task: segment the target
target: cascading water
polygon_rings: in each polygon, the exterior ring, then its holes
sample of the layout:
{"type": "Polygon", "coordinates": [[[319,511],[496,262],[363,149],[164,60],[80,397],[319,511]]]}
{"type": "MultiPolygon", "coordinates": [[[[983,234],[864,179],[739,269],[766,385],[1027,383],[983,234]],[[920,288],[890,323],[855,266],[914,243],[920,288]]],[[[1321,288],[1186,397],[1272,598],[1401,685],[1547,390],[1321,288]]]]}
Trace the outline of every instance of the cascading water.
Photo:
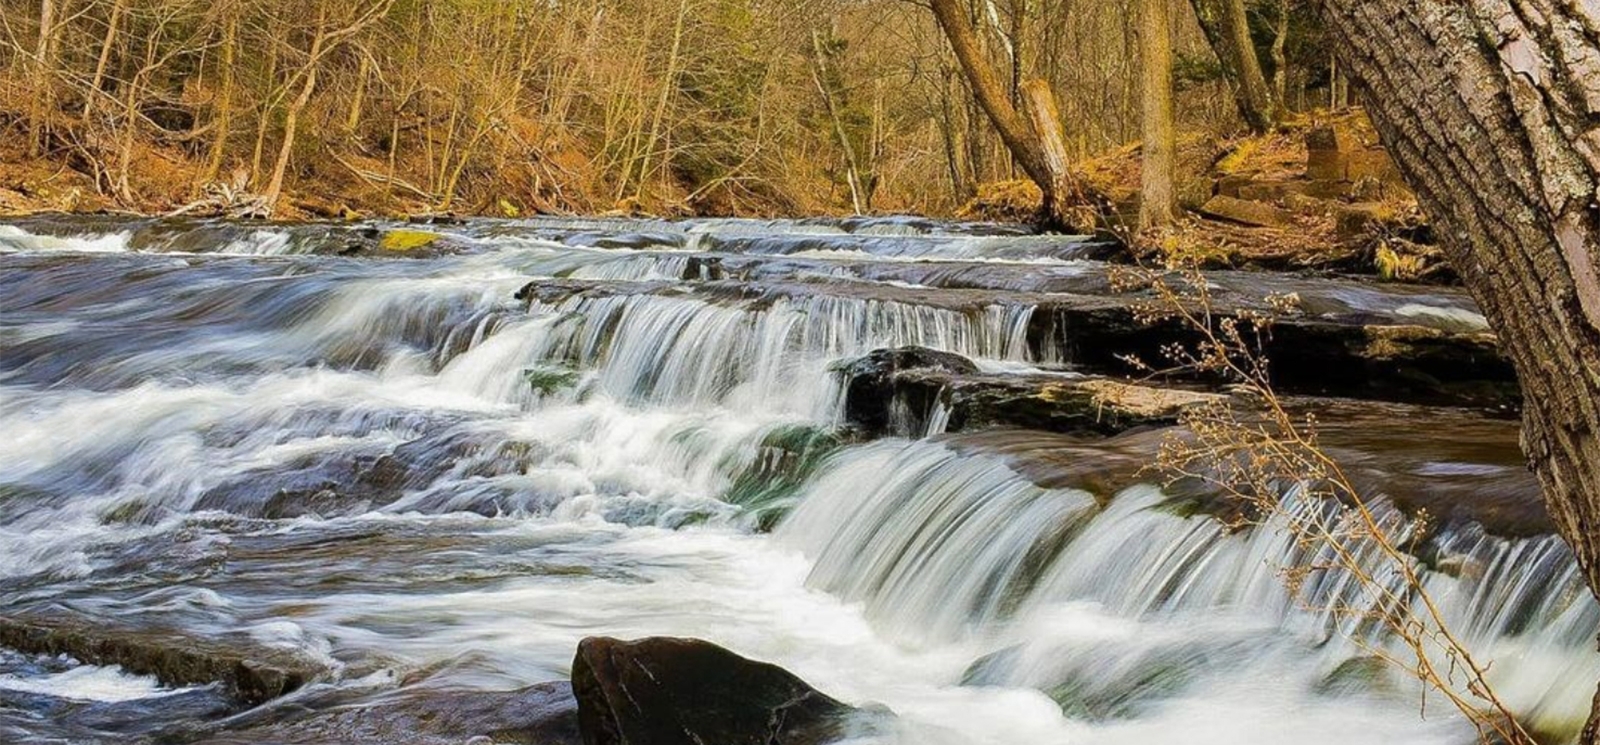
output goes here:
{"type": "MultiPolygon", "coordinates": [[[[1408,652],[1366,610],[1375,600],[1349,570],[1297,540],[1283,522],[1327,506],[1289,496],[1285,515],[1241,533],[1207,517],[1182,517],[1184,507],[1146,485],[1117,494],[1102,511],[1085,492],[1041,489],[994,457],[965,455],[936,443],[886,441],[839,454],[823,468],[777,536],[815,559],[812,584],[863,603],[870,619],[895,637],[927,644],[963,640],[996,650],[968,671],[968,679],[986,684],[1028,686],[1051,692],[1066,709],[1092,719],[1136,719],[1147,710],[1174,710],[1209,699],[1213,685],[1231,689],[1271,669],[1298,710],[1323,707],[1332,693],[1370,693],[1372,688],[1404,689],[1404,681],[1371,663],[1378,650],[1403,659],[1408,652]],[[1291,592],[1281,572],[1298,567],[1324,567],[1291,592]]],[[[1474,656],[1495,661],[1488,676],[1498,693],[1540,730],[1573,737],[1589,709],[1589,681],[1600,677],[1600,657],[1591,648],[1600,608],[1589,596],[1566,547],[1553,537],[1509,541],[1465,530],[1444,535],[1436,549],[1455,570],[1427,572],[1427,590],[1474,656]]],[[[1390,565],[1374,551],[1360,557],[1363,572],[1381,578],[1390,565]]],[[[1383,506],[1381,520],[1399,535],[1407,525],[1403,514],[1383,506]]],[[[1260,721],[1242,720],[1230,736],[1247,740],[1260,721]]]]}
{"type": "MultiPolygon", "coordinates": [[[[913,345],[963,354],[991,374],[1052,364],[1028,344],[1032,307],[1009,295],[991,302],[929,304],[892,286],[1035,290],[1036,275],[1077,283],[1092,268],[1071,240],[908,220],[817,222],[541,220],[443,227],[449,249],[414,257],[352,250],[385,226],[240,227],[223,223],[55,223],[0,227],[0,605],[26,617],[67,613],[108,623],[133,638],[154,629],[301,655],[327,670],[312,688],[347,690],[355,704],[423,676],[432,684],[494,691],[564,677],[577,639],[590,634],[699,636],[782,665],[846,701],[882,701],[901,716],[889,740],[908,743],[1333,742],[1467,743],[1472,730],[1440,704],[1419,720],[1415,685],[1365,665],[1366,650],[1393,640],[1321,608],[1361,600],[1356,588],[1332,571],[1290,593],[1278,571],[1317,560],[1270,526],[1237,533],[1131,481],[1116,495],[1038,486],[1004,456],[933,440],[850,443],[837,364],[879,348],[913,345]]],[[[1543,731],[1566,737],[1584,714],[1600,665],[1592,646],[1600,614],[1554,537],[1500,538],[1463,524],[1432,540],[1452,571],[1427,571],[1429,586],[1508,702],[1543,731]]],[[[134,702],[182,693],[117,669],[0,654],[0,740],[49,742],[65,724],[6,711],[59,698],[134,702]]],[[[1461,321],[1464,299],[1399,291],[1393,297],[1331,284],[1311,305],[1461,321]]],[[[949,414],[936,408],[924,429],[938,435],[949,414]]]]}

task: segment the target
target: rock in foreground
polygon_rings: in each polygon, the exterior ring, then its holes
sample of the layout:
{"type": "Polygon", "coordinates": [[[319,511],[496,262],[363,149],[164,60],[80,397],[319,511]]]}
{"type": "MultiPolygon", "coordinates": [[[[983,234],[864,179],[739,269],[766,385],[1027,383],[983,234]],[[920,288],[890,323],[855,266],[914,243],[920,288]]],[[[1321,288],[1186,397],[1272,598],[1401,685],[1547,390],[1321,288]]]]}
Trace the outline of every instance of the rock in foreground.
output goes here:
{"type": "Polygon", "coordinates": [[[584,745],[819,745],[842,737],[858,710],[815,690],[790,672],[770,664],[749,660],[711,643],[692,639],[653,637],[629,642],[607,637],[590,637],[580,642],[572,669],[572,686],[578,701],[579,726],[584,745]]]}

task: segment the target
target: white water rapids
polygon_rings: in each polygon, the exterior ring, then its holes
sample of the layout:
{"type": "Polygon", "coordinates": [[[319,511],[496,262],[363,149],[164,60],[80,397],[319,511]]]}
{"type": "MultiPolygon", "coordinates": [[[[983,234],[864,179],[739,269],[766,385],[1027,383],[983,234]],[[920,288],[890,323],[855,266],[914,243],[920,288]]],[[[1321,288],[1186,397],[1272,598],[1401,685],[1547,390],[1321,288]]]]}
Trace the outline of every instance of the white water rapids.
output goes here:
{"type": "MultiPolygon", "coordinates": [[[[501,690],[564,677],[582,636],[693,635],[786,667],[826,693],[853,703],[882,702],[901,716],[887,740],[900,743],[1442,744],[1471,743],[1472,728],[1437,698],[1422,713],[1417,683],[1362,667],[1368,651],[1394,641],[1322,609],[1361,597],[1337,571],[1290,593],[1281,571],[1319,561],[1279,530],[1230,531],[1212,518],[1173,511],[1156,487],[1128,482],[1111,495],[1038,487],[1000,457],[924,439],[839,443],[843,387],[834,365],[875,349],[911,344],[959,353],[996,372],[1055,362],[1028,345],[1029,306],[1004,301],[959,309],[873,297],[871,272],[904,263],[978,276],[1081,271],[1070,241],[904,221],[858,224],[710,222],[690,226],[572,221],[459,229],[460,251],[415,258],[331,255],[329,232],[230,228],[160,243],[121,226],[0,228],[0,607],[55,607],[134,628],[178,628],[201,639],[237,635],[319,659],[338,672],[331,685],[386,687],[430,666],[453,685],[501,690]],[[834,290],[766,296],[696,291],[708,251],[834,290]],[[579,287],[526,303],[513,298],[529,282],[579,287]]],[[[1581,724],[1600,674],[1600,616],[1563,545],[1553,537],[1500,538],[1460,525],[1439,541],[1466,571],[1428,573],[1429,587],[1508,703],[1540,730],[1569,738],[1581,724]]],[[[73,697],[159,695],[167,692],[103,667],[42,675],[0,674],[0,687],[73,697]]],[[[1461,322],[1475,312],[1462,298],[1341,287],[1327,296],[1363,311],[1461,322]]]]}

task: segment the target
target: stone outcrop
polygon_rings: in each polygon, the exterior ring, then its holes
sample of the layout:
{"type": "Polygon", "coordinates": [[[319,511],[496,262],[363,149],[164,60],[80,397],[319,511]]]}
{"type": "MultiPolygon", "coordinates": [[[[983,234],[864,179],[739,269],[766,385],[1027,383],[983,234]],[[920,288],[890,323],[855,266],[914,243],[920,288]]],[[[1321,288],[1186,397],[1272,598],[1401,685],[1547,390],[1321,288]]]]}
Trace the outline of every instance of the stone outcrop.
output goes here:
{"type": "Polygon", "coordinates": [[[1075,375],[1011,375],[978,373],[961,357],[962,364],[931,360],[940,364],[917,365],[916,347],[875,351],[840,368],[847,377],[845,410],[847,423],[868,435],[918,435],[925,431],[935,407],[943,407],[947,432],[959,432],[995,427],[1011,427],[1094,436],[1114,435],[1134,429],[1173,425],[1186,408],[1225,399],[1218,394],[1137,385],[1104,378],[1075,375]]]}
{"type": "MultiPolygon", "coordinates": [[[[1210,313],[1215,320],[1251,314],[1271,322],[1261,335],[1259,352],[1271,362],[1274,385],[1280,393],[1339,396],[1443,405],[1514,408],[1519,401],[1514,370],[1499,352],[1494,335],[1482,330],[1457,330],[1426,315],[1287,312],[1241,298],[1213,304],[1210,313]]],[[[626,295],[659,295],[744,304],[752,309],[781,298],[805,300],[825,297],[899,303],[965,313],[980,313],[996,306],[1031,306],[1025,337],[1034,359],[1057,360],[1076,372],[1115,376],[1143,373],[1128,363],[1130,356],[1160,368],[1168,364],[1165,351],[1174,344],[1193,345],[1201,340],[1192,325],[1176,318],[1150,319],[1152,298],[1141,294],[1091,295],[885,286],[856,283],[758,282],[716,281],[692,285],[664,282],[599,282],[576,280],[541,280],[525,286],[516,297],[532,302],[559,303],[575,298],[626,295]]],[[[1228,382],[1200,375],[1176,373],[1170,378],[1209,384],[1228,382]]]]}
{"type": "Polygon", "coordinates": [[[936,402],[940,392],[938,386],[909,386],[901,376],[908,371],[934,372],[956,375],[972,375],[977,373],[977,367],[972,361],[953,353],[912,346],[889,349],[880,349],[840,365],[837,371],[846,381],[846,419],[869,433],[889,431],[893,414],[890,403],[898,400],[912,411],[927,412],[936,402]]]}
{"type": "Polygon", "coordinates": [[[1254,227],[1281,228],[1289,226],[1294,218],[1292,214],[1268,202],[1222,195],[1217,195],[1206,201],[1199,211],[1206,216],[1254,227]]]}

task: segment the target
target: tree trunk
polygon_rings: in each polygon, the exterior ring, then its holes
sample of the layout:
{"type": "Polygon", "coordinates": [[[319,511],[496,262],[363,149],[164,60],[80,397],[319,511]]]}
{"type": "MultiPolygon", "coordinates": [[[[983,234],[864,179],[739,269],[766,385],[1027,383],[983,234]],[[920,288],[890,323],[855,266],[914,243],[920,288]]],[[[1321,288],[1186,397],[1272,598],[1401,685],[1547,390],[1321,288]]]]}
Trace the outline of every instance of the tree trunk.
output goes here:
{"type": "Polygon", "coordinates": [[[86,120],[98,103],[114,46],[125,6],[127,0],[116,0],[111,9],[96,66],[85,97],[83,116],[86,120]]]}
{"type": "MultiPolygon", "coordinates": [[[[1517,370],[1524,395],[1523,448],[1560,534],[1570,543],[1591,591],[1600,592],[1600,261],[1600,208],[1596,202],[1600,171],[1600,16],[1592,4],[1549,0],[1416,0],[1404,3],[1363,0],[1320,0],[1318,6],[1345,72],[1365,98],[1378,131],[1438,228],[1447,256],[1485,312],[1517,370]]],[[[1580,742],[1597,743],[1597,716],[1593,714],[1580,742]]]]}
{"type": "Polygon", "coordinates": [[[1173,224],[1177,214],[1177,203],[1174,185],[1176,145],[1175,141],[1172,78],[1172,60],[1169,0],[1140,0],[1140,42],[1143,94],[1140,229],[1160,228],[1173,224]]]}
{"type": "Polygon", "coordinates": [[[967,79],[974,96],[992,123],[1015,162],[1043,192],[1043,222],[1054,225],[1061,225],[1069,209],[1068,194],[1059,193],[1054,184],[1071,182],[1070,174],[1053,172],[1039,136],[1012,104],[1010,98],[979,47],[974,30],[961,6],[960,0],[931,0],[932,9],[967,79]]]}
{"type": "Polygon", "coordinates": [[[327,34],[320,19],[309,52],[309,57],[301,90],[286,111],[282,140],[270,179],[261,196],[264,208],[270,213],[275,210],[281,194],[296,138],[299,117],[310,100],[318,84],[318,68],[327,34]]]}
{"type": "Polygon", "coordinates": [[[1279,117],[1281,102],[1275,102],[1261,67],[1250,33],[1244,0],[1191,0],[1205,36],[1219,59],[1224,71],[1232,81],[1238,109],[1247,126],[1254,132],[1261,133],[1270,129],[1279,117]]]}
{"type": "Polygon", "coordinates": [[[826,54],[819,31],[812,30],[813,61],[812,78],[824,105],[845,160],[846,179],[851,198],[853,214],[864,214],[867,210],[870,199],[864,200],[862,172],[859,160],[827,82],[826,54]]]}
{"type": "Polygon", "coordinates": [[[56,4],[54,0],[40,0],[39,28],[34,57],[32,104],[29,120],[29,154],[36,158],[43,153],[48,126],[47,120],[54,105],[54,88],[53,77],[56,19],[56,4]]]}
{"type": "MultiPolygon", "coordinates": [[[[1024,82],[1021,87],[1021,95],[1031,120],[1034,131],[1038,133],[1041,150],[1051,181],[1045,193],[1055,195],[1057,202],[1066,205],[1082,202],[1079,187],[1071,177],[1070,158],[1064,135],[1064,128],[1055,97],[1048,83],[1041,79],[1032,79],[1024,82]]],[[[1057,206],[1056,218],[1066,218],[1065,208],[1057,206]]]]}
{"type": "Polygon", "coordinates": [[[233,91],[235,80],[235,60],[240,9],[229,7],[222,43],[220,70],[222,81],[215,109],[216,131],[213,138],[208,156],[204,182],[215,182],[219,176],[232,127],[233,91]]]}

